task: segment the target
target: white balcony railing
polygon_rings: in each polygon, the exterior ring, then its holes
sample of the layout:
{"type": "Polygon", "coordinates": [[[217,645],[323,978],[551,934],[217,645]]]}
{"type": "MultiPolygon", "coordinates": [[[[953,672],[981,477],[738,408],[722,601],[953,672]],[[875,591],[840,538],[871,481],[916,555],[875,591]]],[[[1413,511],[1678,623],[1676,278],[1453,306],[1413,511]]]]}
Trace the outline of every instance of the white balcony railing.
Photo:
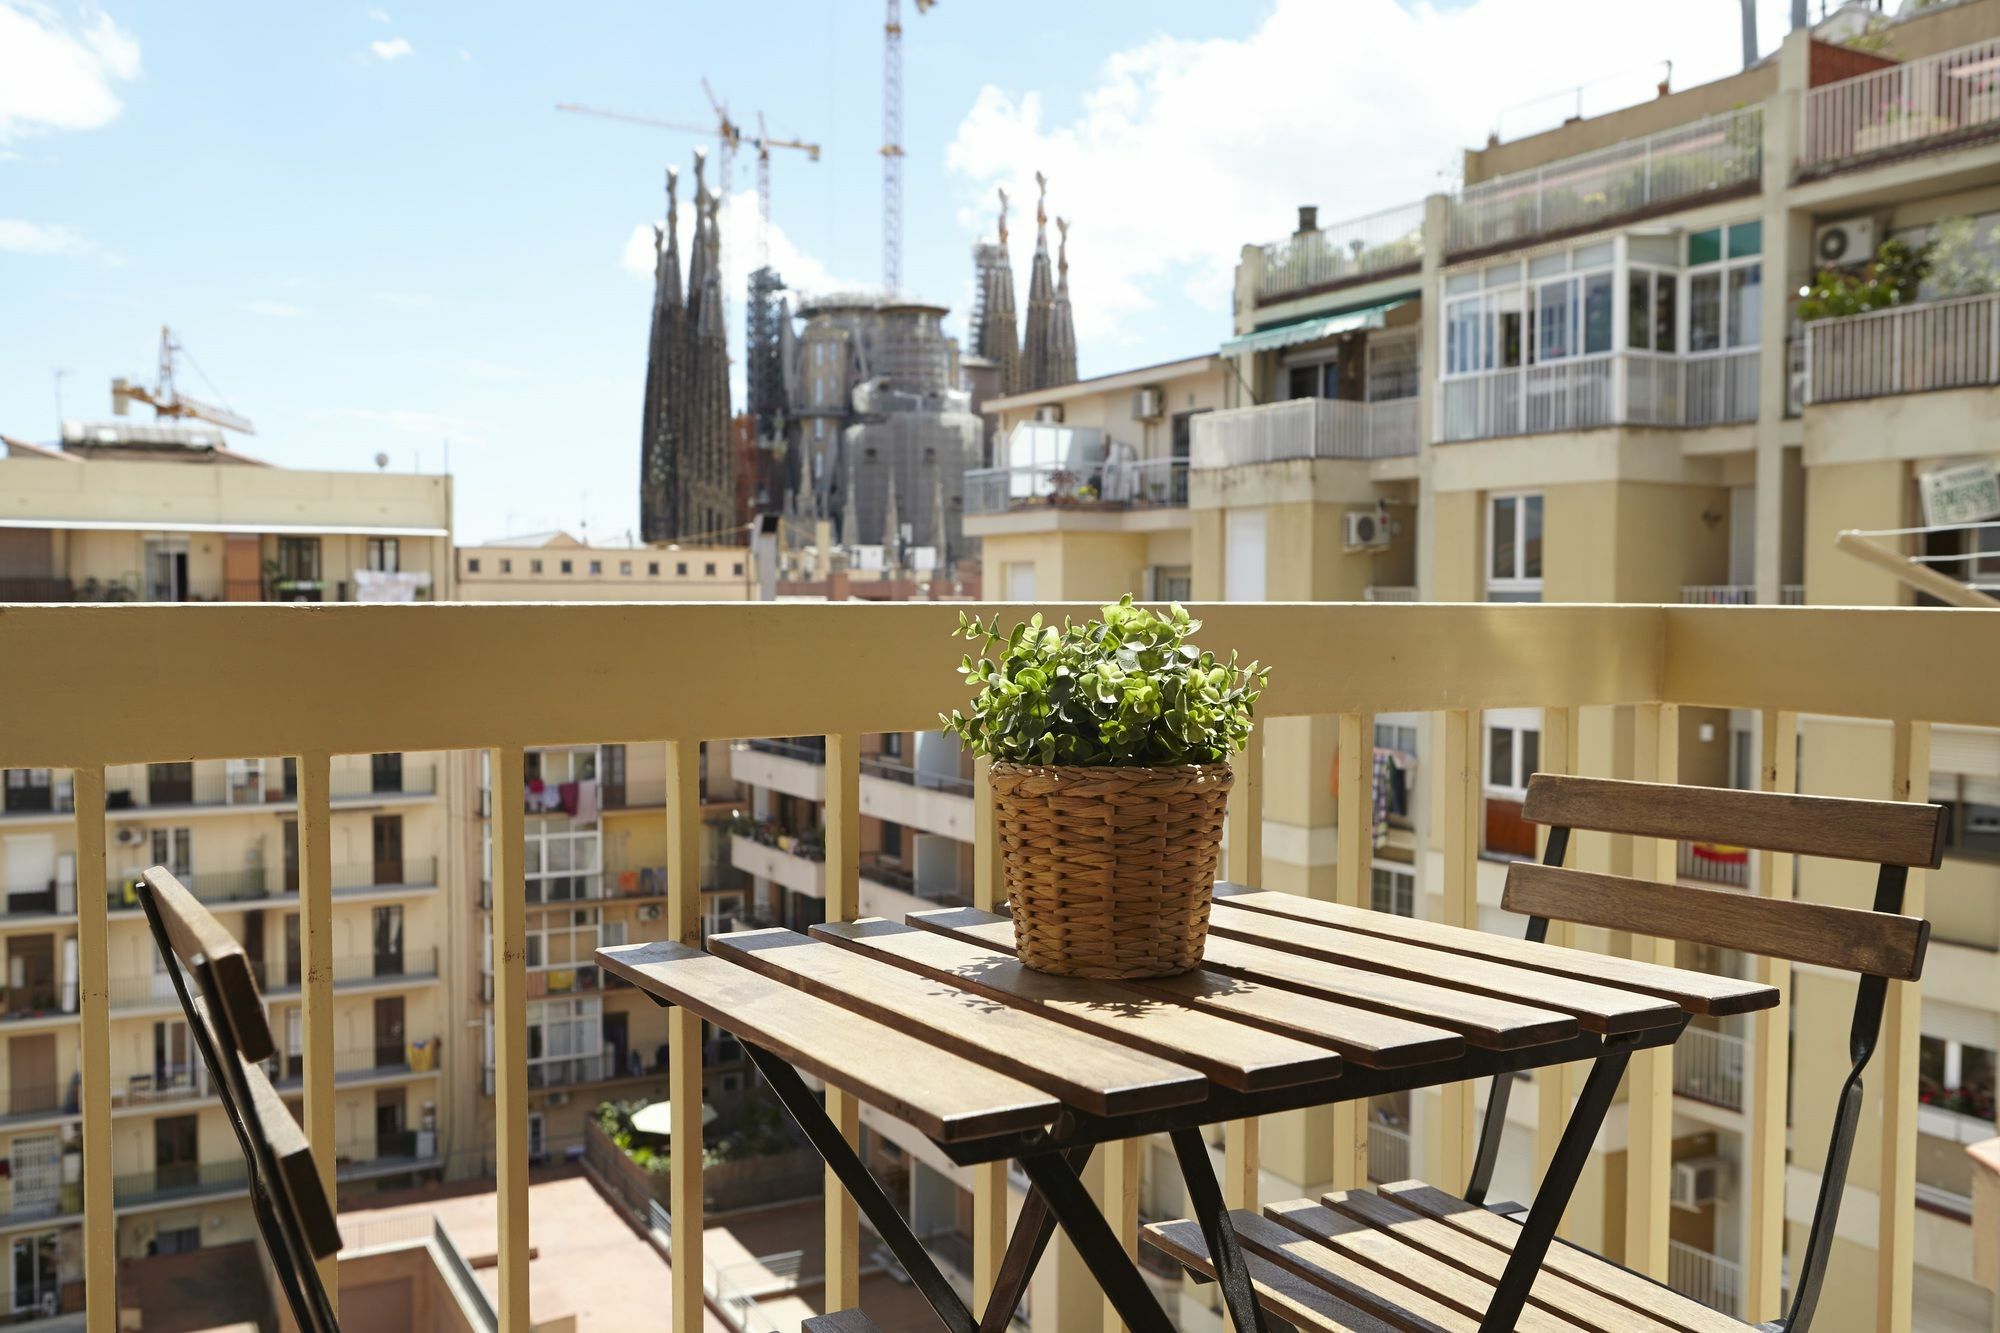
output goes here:
{"type": "Polygon", "coordinates": [[[1900,63],[1813,89],[1808,93],[1800,167],[1809,171],[1830,169],[1852,159],[1888,154],[1956,136],[1975,137],[2000,130],[2000,37],[1900,63]]]}
{"type": "Polygon", "coordinates": [[[1256,295],[1265,301],[1316,288],[1415,267],[1422,262],[1423,203],[1416,202],[1302,233],[1263,246],[1263,268],[1256,295]]]}
{"type": "Polygon", "coordinates": [[[1752,605],[1756,603],[1755,586],[1751,584],[1725,584],[1721,585],[1682,585],[1682,603],[1689,605],[1752,605]]]}
{"type": "Polygon", "coordinates": [[[1186,459],[1161,458],[1125,461],[1113,460],[1074,464],[1041,464],[969,470],[964,475],[964,513],[991,514],[1044,506],[1102,509],[1147,508],[1187,504],[1186,459]]]}
{"type": "Polygon", "coordinates": [[[1619,352],[1450,377],[1441,382],[1439,439],[1446,442],[1623,425],[1694,427],[1752,421],[1757,415],[1759,352],[1751,349],[1723,354],[1683,356],[1638,352],[1619,352]]]}
{"type": "Polygon", "coordinates": [[[1703,1102],[1740,1111],[1743,1107],[1746,1043],[1742,1037],[1712,1029],[1690,1026],[1676,1045],[1674,1063],[1674,1087],[1676,1092],[1703,1102]]]}
{"type": "Polygon", "coordinates": [[[1378,1121],[1371,1121],[1367,1128],[1368,1175],[1371,1181],[1383,1183],[1407,1180],[1411,1175],[1411,1162],[1409,1133],[1407,1129],[1393,1127],[1378,1121]]]}
{"type": "Polygon", "coordinates": [[[1210,470],[1252,464],[1311,459],[1371,459],[1415,455],[1418,445],[1416,397],[1372,402],[1304,398],[1200,414],[1192,420],[1192,465],[1195,470],[1210,470]]]}
{"type": "Polygon", "coordinates": [[[1446,249],[1453,253],[1497,246],[1541,235],[1572,230],[1702,196],[1749,185],[1761,178],[1762,108],[1755,105],[1465,187],[1452,201],[1446,249]]]}
{"type": "Polygon", "coordinates": [[[1418,587],[1405,585],[1369,585],[1364,590],[1364,600],[1371,602],[1411,603],[1419,600],[1418,587]]]}
{"type": "Polygon", "coordinates": [[[1735,1318],[1741,1303],[1742,1282],[1740,1264],[1678,1241],[1670,1241],[1668,1284],[1671,1289],[1735,1318]]]}
{"type": "Polygon", "coordinates": [[[1859,315],[1813,321],[1805,329],[1805,375],[1808,403],[1824,403],[1909,393],[2000,384],[2000,292],[1915,304],[1859,315]]]}

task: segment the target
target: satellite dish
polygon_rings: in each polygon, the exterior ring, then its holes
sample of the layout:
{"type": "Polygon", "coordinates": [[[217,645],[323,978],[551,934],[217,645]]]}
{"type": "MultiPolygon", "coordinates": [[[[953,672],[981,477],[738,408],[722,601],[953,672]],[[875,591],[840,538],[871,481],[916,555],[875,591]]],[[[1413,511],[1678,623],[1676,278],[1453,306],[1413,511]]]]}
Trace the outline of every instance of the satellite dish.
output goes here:
{"type": "Polygon", "coordinates": [[[374,462],[379,470],[385,470],[390,461],[389,455],[385,452],[378,452],[374,457],[374,462]]]}

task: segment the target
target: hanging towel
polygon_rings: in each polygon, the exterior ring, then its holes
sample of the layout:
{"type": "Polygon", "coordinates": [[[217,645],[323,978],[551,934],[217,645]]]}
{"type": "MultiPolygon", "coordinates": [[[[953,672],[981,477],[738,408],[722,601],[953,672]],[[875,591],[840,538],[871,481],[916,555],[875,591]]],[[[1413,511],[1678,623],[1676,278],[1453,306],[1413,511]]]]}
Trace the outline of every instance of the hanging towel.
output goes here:
{"type": "Polygon", "coordinates": [[[595,779],[585,779],[576,784],[576,807],[573,813],[576,820],[583,823],[596,823],[599,812],[599,782],[595,779]]]}

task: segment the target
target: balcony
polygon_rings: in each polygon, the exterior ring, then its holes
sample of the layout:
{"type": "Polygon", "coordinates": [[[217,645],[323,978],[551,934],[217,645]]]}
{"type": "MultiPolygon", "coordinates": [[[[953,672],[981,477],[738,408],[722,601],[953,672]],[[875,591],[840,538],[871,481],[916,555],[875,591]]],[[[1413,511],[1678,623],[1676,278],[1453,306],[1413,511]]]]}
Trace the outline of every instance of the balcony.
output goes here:
{"type": "Polygon", "coordinates": [[[1674,1061],[1674,1089],[1678,1094],[1725,1109],[1741,1111],[1744,1106],[1746,1043],[1742,1037],[1728,1032],[1691,1025],[1676,1045],[1674,1061]]]}
{"type": "Polygon", "coordinates": [[[1578,232],[1691,205],[1697,201],[1753,192],[1761,179],[1763,126],[1762,107],[1749,107],[1467,186],[1450,203],[1446,251],[1454,256],[1517,245],[1532,239],[1578,232]]]}
{"type": "Polygon", "coordinates": [[[876,853],[861,853],[859,873],[861,879],[876,883],[934,906],[962,907],[971,905],[971,896],[954,885],[941,885],[920,880],[913,869],[896,860],[887,859],[876,853]]]}
{"type": "Polygon", "coordinates": [[[1805,326],[1805,368],[1806,402],[1810,405],[1941,390],[2000,385],[2000,292],[1920,303],[1863,314],[1813,321],[1805,326]]]}
{"type": "Polygon", "coordinates": [[[116,1175],[113,1181],[113,1196],[117,1209],[146,1208],[241,1192],[247,1190],[247,1172],[239,1157],[161,1167],[154,1170],[116,1175]]]}
{"type": "MultiPolygon", "coordinates": [[[[1681,601],[1684,605],[1735,606],[1757,605],[1756,587],[1752,584],[1723,584],[1719,585],[1683,585],[1681,601]]],[[[1805,590],[1802,584],[1782,584],[1779,591],[1779,604],[1791,606],[1805,605],[1805,590]]]]}
{"type": "Polygon", "coordinates": [[[1261,247],[1262,266],[1256,289],[1257,302],[1265,304],[1417,269],[1422,260],[1423,203],[1416,202],[1322,228],[1315,227],[1261,247]]]}
{"type": "Polygon", "coordinates": [[[1705,884],[1733,888],[1748,888],[1750,854],[1741,848],[1709,844],[1682,842],[1677,845],[1677,874],[1682,878],[1705,884]]]}
{"type": "Polygon", "coordinates": [[[1412,603],[1420,600],[1418,587],[1408,585],[1369,585],[1364,590],[1364,600],[1373,603],[1412,603]]]}
{"type": "Polygon", "coordinates": [[[964,512],[969,515],[989,515],[1047,508],[1105,512],[1185,506],[1187,502],[1187,463],[1184,459],[1162,458],[1124,461],[1110,460],[1076,466],[1040,464],[968,470],[965,474],[964,512]]]}
{"type": "Polygon", "coordinates": [[[1709,1252],[1678,1241],[1670,1241],[1668,1283],[1672,1289],[1732,1317],[1737,1317],[1742,1301],[1742,1274],[1740,1265],[1709,1252]]]}
{"type": "MultiPolygon", "coordinates": [[[[525,746],[640,734],[683,743],[743,736],[920,731],[962,698],[955,605],[663,605],[329,606],[314,608],[315,634],[298,636],[296,608],[240,606],[224,618],[159,606],[8,606],[0,618],[0,767],[75,767],[78,838],[96,835],[104,766],[310,747],[333,752],[495,750],[497,790],[518,776],[525,746]],[[587,690],[523,691],[518,668],[524,632],[595,666],[587,690]],[[386,660],[400,664],[394,708],[356,697],[351,685],[386,660]],[[691,643],[766,646],[731,658],[731,670],[682,649],[691,643]],[[223,656],[260,663],[258,672],[217,675],[212,664],[223,656]]],[[[1946,610],[1678,606],[1272,604],[1200,604],[1204,642],[1280,665],[1260,710],[1266,719],[1425,712],[1452,744],[1474,751],[1478,710],[1539,706],[1567,726],[1617,727],[1624,753],[1655,705],[1755,710],[1766,718],[1887,720],[1842,776],[1886,790],[1924,741],[1924,724],[2000,728],[2000,698],[1984,665],[2000,658],[2000,618],[1946,610]]],[[[1666,1184],[1633,1163],[1669,1161],[1676,1124],[1669,1098],[1639,1098],[1626,1105],[1624,1166],[1607,1162],[1631,1216],[1664,1240],[1670,1205],[1666,1184]]],[[[1769,1098],[1748,1097],[1741,1204],[1752,1227],[1783,1218],[1782,1188],[1765,1184],[1793,1105],[1828,1110],[1833,1089],[1801,1077],[1795,1105],[1782,1077],[1769,1098]]],[[[526,1162],[531,1089],[552,1075],[529,1055],[523,1005],[495,1004],[498,1155],[516,1169],[526,1162]]],[[[1438,854],[1466,892],[1425,895],[1425,908],[1451,924],[1474,925],[1480,765],[1447,782],[1442,763],[1433,776],[1461,817],[1434,826],[1438,854]]],[[[1879,1210],[1882,1244],[1913,1256],[1918,1237],[1908,1206],[1919,1183],[1909,1152],[1866,1153],[1855,1184],[1898,1205],[1879,1210]]],[[[527,1272],[526,1170],[511,1170],[501,1191],[496,1259],[503,1291],[527,1272]]],[[[1884,1053],[1868,1076],[1890,1110],[1882,1134],[1918,1136],[1917,1061],[1884,1053]]],[[[103,1300],[116,1291],[117,1213],[103,1205],[81,1214],[86,1291],[103,1300]]],[[[106,1153],[83,1162],[98,1198],[178,1200],[232,1181],[113,1177],[106,1153]]],[[[80,951],[81,1048],[113,1049],[115,1003],[98,1000],[109,959],[80,951]]],[[[828,774],[830,857],[852,872],[860,850],[843,839],[861,756],[836,746],[843,770],[828,774]]],[[[520,913],[494,913],[497,982],[524,998],[528,933],[520,913]]],[[[524,897],[525,818],[501,809],[493,827],[500,894],[524,897]]],[[[1440,1139],[1471,1135],[1478,1105],[1469,1087],[1446,1090],[1425,1113],[1440,1139]]],[[[1746,1316],[1764,1318],[1781,1280],[1775,1253],[1740,1275],[1746,1316]]],[[[110,1088],[84,1086],[78,1115],[86,1142],[114,1141],[110,1088]]],[[[704,1222],[696,1190],[671,1221],[691,1272],[704,1222]]],[[[1004,1245],[1004,1210],[977,1206],[969,1235],[977,1250],[1004,1245]]],[[[993,904],[991,826],[974,845],[975,902],[993,904]]],[[[336,1124],[333,1077],[302,1090],[310,1123],[336,1124]]],[[[662,818],[685,833],[703,821],[698,790],[674,794],[662,818]]],[[[1232,837],[1233,871],[1251,883],[1265,878],[1257,839],[1232,837]]],[[[824,877],[827,864],[736,835],[731,860],[769,852],[824,877]]],[[[1779,1023],[1750,1037],[1778,1070],[1787,1067],[1789,1034],[1779,1023]]],[[[663,1080],[673,1100],[700,1099],[699,1070],[688,1060],[663,1080]]],[[[341,981],[307,987],[302,1004],[331,1023],[341,981]]],[[[88,861],[79,864],[78,904],[93,911],[108,888],[88,861]]],[[[831,1253],[858,1255],[861,1236],[836,1213],[831,1253]]],[[[1435,1143],[1429,1132],[1410,1144],[1412,1174],[1431,1174],[1435,1143]]],[[[700,1292],[689,1282],[670,1298],[697,1302],[669,1315],[697,1327],[700,1292]]],[[[1335,852],[1362,854],[1370,826],[1360,821],[1335,852]]],[[[1237,1137],[1237,1160],[1258,1168],[1255,1138],[1237,1137]]],[[[365,954],[335,971],[380,975],[365,954]]],[[[318,1146],[332,1161],[342,1141],[330,1135],[318,1146]]],[[[1302,780],[1289,764],[1267,783],[1302,780]]],[[[585,1070],[595,1053],[557,1062],[585,1070]]],[[[698,1034],[685,1010],[668,1016],[698,1034]]]]}
{"type": "Polygon", "coordinates": [[[1192,466],[1197,470],[1219,470],[1245,465],[1300,460],[1362,460],[1414,456],[1418,450],[1418,398],[1370,402],[1304,398],[1199,414],[1192,421],[1192,466]]]}
{"type": "Polygon", "coordinates": [[[826,874],[824,846],[817,839],[782,833],[771,827],[757,826],[745,832],[733,832],[731,836],[731,865],[744,873],[774,882],[793,892],[822,900],[826,894],[826,874]]]}
{"type": "Polygon", "coordinates": [[[2000,39],[1991,39],[1883,68],[1811,89],[1804,108],[1804,140],[1799,156],[1800,176],[1816,176],[1917,152],[1981,140],[2000,133],[2000,39]]]}
{"type": "Polygon", "coordinates": [[[1411,1179],[1410,1133],[1407,1127],[1398,1127],[1375,1119],[1367,1127],[1368,1179],[1377,1184],[1411,1179]]]}
{"type": "Polygon", "coordinates": [[[1758,405],[1759,352],[1752,349],[1730,353],[1687,356],[1641,352],[1619,352],[1447,377],[1441,381],[1439,439],[1446,442],[1619,426],[1698,427],[1755,421],[1758,405]]]}

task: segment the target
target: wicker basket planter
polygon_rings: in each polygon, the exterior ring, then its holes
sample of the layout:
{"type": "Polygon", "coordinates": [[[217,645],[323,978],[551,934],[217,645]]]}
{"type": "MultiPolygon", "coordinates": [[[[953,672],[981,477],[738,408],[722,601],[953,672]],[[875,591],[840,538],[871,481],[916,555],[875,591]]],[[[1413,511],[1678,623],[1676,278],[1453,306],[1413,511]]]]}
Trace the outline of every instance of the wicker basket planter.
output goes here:
{"type": "Polygon", "coordinates": [[[996,760],[990,770],[1005,886],[1014,914],[1018,955],[1025,965],[1049,973],[1100,979],[1173,975],[1197,966],[1203,956],[1221,835],[1232,776],[1228,764],[1167,766],[1044,766],[996,760]]]}

